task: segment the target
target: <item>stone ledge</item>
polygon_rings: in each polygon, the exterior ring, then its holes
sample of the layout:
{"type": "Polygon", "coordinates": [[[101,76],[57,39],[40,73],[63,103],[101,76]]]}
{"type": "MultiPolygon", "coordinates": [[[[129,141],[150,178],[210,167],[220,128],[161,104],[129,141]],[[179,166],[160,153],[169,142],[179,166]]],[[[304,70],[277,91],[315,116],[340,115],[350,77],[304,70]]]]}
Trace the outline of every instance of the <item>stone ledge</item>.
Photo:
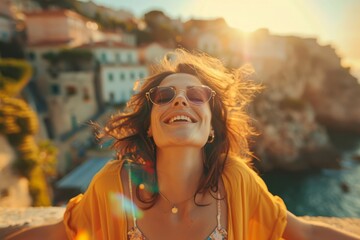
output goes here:
{"type": "MultiPolygon", "coordinates": [[[[40,207],[18,208],[0,208],[0,240],[2,236],[3,236],[19,229],[26,226],[36,226],[55,223],[61,220],[63,216],[65,209],[64,207],[40,207]]],[[[360,235],[360,218],[347,218],[325,217],[315,217],[305,216],[300,218],[305,220],[312,221],[322,222],[336,227],[343,230],[360,235]]]]}
{"type": "Polygon", "coordinates": [[[39,207],[17,208],[0,208],[0,228],[5,228],[10,226],[23,225],[32,226],[36,226],[55,223],[61,220],[63,216],[65,209],[64,207],[39,207]]]}

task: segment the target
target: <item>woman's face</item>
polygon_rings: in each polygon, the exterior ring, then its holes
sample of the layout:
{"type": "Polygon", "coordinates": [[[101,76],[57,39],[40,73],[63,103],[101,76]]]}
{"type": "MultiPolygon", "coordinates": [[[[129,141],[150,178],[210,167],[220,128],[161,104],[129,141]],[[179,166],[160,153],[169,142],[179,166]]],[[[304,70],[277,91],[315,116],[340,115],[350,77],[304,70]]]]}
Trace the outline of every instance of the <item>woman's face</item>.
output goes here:
{"type": "Polygon", "coordinates": [[[201,148],[207,143],[211,128],[211,110],[208,102],[198,105],[191,103],[186,97],[186,89],[190,86],[198,86],[202,84],[198,78],[192,75],[184,73],[175,73],[165,78],[159,86],[173,86],[176,90],[176,94],[174,99],[169,103],[162,105],[153,105],[151,113],[151,120],[148,134],[153,137],[155,143],[158,148],[162,148],[178,146],[188,146],[201,148]]]}

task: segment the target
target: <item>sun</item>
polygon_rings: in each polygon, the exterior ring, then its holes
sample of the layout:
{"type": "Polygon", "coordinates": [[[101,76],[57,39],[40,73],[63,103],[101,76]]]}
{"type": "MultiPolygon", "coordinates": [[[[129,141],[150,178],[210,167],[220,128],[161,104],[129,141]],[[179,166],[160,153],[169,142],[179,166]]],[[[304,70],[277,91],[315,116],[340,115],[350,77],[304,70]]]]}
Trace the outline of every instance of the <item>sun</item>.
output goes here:
{"type": "Polygon", "coordinates": [[[211,0],[203,1],[201,0],[192,5],[192,11],[196,11],[199,16],[208,17],[223,17],[230,26],[238,29],[244,32],[251,32],[261,28],[266,28],[275,33],[287,33],[292,34],[301,33],[304,35],[315,35],[319,29],[319,24],[312,12],[309,11],[309,7],[304,2],[296,0],[222,0],[221,4],[216,0],[211,0]]]}

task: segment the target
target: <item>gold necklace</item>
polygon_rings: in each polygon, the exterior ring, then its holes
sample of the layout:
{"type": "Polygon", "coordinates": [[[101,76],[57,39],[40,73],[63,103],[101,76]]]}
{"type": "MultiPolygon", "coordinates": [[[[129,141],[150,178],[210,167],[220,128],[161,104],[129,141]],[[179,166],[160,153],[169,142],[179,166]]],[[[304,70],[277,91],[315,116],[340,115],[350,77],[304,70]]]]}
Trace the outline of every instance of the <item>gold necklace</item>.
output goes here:
{"type": "Polygon", "coordinates": [[[175,206],[183,203],[186,202],[192,198],[194,198],[194,196],[193,196],[178,203],[175,203],[177,204],[171,202],[163,193],[159,191],[160,196],[164,198],[167,202],[168,201],[171,206],[172,206],[171,211],[174,214],[178,213],[178,208],[179,207],[175,206]]]}

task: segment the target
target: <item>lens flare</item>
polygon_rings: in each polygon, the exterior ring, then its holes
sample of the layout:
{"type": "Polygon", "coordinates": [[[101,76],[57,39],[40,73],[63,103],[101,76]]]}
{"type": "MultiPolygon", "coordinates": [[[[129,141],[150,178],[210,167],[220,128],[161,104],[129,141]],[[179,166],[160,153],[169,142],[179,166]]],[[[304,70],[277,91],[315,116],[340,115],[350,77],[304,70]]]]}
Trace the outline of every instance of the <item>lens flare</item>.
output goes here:
{"type": "Polygon", "coordinates": [[[84,230],[80,230],[77,235],[76,234],[75,240],[90,240],[90,236],[88,232],[84,230]]]}
{"type": "Polygon", "coordinates": [[[123,194],[111,192],[109,194],[109,198],[112,209],[113,215],[117,216],[115,217],[120,217],[124,214],[130,215],[130,217],[133,213],[137,219],[139,219],[143,217],[143,211],[142,211],[130,200],[125,196],[123,194]]]}

